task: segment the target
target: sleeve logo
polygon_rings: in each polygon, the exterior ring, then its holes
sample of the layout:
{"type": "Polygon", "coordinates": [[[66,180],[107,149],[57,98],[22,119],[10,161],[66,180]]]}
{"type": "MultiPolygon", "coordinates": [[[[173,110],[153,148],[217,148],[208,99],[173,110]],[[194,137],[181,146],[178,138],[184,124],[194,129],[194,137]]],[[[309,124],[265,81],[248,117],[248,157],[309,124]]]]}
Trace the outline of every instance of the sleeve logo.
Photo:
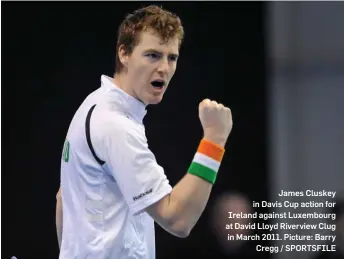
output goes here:
{"type": "Polygon", "coordinates": [[[150,193],[152,193],[152,188],[147,191],[138,195],[133,197],[134,202],[135,201],[141,198],[150,193]]]}

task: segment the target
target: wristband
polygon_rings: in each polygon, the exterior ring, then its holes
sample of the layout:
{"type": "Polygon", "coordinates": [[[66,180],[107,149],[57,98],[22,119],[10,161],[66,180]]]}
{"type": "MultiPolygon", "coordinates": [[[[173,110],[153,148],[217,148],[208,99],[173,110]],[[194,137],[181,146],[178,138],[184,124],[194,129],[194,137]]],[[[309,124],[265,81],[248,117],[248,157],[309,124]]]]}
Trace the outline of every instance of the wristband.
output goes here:
{"type": "Polygon", "coordinates": [[[215,183],[216,178],[225,150],[224,148],[214,143],[204,139],[202,139],[192,162],[188,170],[188,173],[195,175],[213,184],[215,183]]]}

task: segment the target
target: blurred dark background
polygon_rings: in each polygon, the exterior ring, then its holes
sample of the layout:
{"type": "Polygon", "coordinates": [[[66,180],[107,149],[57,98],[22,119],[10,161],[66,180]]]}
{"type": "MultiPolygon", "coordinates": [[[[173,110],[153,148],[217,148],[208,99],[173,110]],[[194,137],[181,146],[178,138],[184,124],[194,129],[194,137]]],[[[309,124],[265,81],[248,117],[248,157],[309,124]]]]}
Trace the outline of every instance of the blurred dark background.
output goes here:
{"type": "MultiPolygon", "coordinates": [[[[50,2],[2,2],[2,103],[3,112],[2,141],[2,256],[7,259],[14,255],[21,259],[58,258],[58,247],[55,228],[55,197],[60,181],[59,171],[63,142],[70,122],[77,108],[88,94],[100,86],[100,75],[105,74],[112,77],[114,71],[116,38],[118,26],[126,14],[150,3],[126,2],[50,2]]],[[[164,167],[171,184],[175,185],[184,174],[193,157],[202,134],[198,116],[198,103],[205,98],[214,99],[232,108],[234,126],[226,148],[226,154],[207,208],[188,239],[177,239],[156,226],[157,258],[220,258],[220,250],[214,237],[210,220],[210,212],[216,198],[226,191],[242,193],[250,200],[268,200],[268,166],[266,56],[264,31],[265,3],[253,2],[194,3],[170,2],[163,3],[153,2],[179,15],[184,25],[186,36],[181,50],[177,71],[161,104],[149,107],[145,122],[148,141],[159,163],[164,167]]],[[[254,242],[245,244],[245,251],[254,254],[254,242]]],[[[269,252],[257,254],[254,258],[269,258],[269,252]]],[[[238,258],[252,258],[244,255],[238,258]]],[[[263,245],[267,241],[258,241],[263,245]]]]}

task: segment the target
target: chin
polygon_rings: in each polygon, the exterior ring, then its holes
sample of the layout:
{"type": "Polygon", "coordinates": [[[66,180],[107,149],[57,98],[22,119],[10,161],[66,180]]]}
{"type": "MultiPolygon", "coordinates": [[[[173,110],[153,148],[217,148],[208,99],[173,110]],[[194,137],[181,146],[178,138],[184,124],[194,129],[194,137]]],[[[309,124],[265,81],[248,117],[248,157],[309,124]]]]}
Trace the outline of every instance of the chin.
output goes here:
{"type": "Polygon", "coordinates": [[[149,98],[147,103],[152,105],[157,104],[158,104],[162,101],[163,97],[163,95],[155,95],[157,96],[151,95],[153,96],[149,96],[151,97],[149,98]]]}
{"type": "Polygon", "coordinates": [[[150,99],[149,104],[154,105],[159,104],[162,100],[162,98],[155,98],[151,100],[150,99]]]}

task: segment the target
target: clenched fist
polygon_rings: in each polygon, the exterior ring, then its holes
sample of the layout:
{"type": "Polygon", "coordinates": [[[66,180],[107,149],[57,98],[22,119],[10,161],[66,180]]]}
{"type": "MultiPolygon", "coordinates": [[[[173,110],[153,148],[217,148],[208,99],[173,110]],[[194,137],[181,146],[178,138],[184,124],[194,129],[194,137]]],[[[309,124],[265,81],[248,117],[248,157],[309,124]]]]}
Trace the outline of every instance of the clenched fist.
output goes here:
{"type": "Polygon", "coordinates": [[[212,101],[208,99],[204,99],[199,105],[199,117],[203,128],[204,134],[204,138],[217,144],[224,147],[228,137],[232,129],[233,124],[231,110],[227,107],[222,104],[218,104],[216,101],[212,101]]]}

